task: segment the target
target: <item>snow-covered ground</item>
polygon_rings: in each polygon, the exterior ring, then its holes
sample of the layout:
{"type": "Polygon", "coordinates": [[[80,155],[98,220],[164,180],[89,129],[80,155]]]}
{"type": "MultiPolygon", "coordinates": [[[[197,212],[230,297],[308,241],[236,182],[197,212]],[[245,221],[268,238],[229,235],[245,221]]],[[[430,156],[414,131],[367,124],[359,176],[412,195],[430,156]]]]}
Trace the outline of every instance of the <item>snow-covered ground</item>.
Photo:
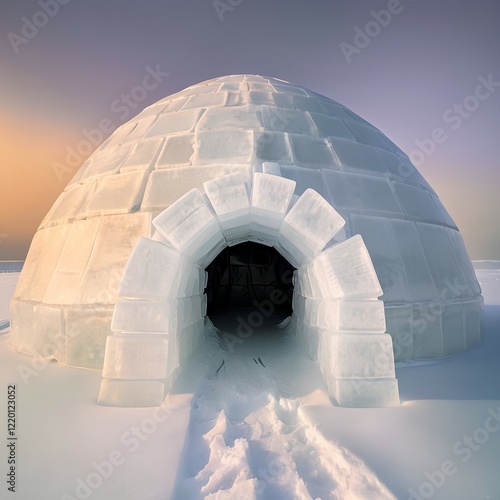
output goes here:
{"type": "MultiPolygon", "coordinates": [[[[396,408],[374,409],[342,409],[328,398],[317,368],[286,331],[269,324],[242,342],[226,335],[217,343],[214,329],[207,345],[181,372],[174,392],[160,409],[123,409],[100,407],[95,404],[101,378],[98,372],[62,367],[47,361],[38,361],[8,350],[8,333],[0,336],[0,375],[6,402],[7,386],[15,383],[17,406],[16,483],[17,497],[26,500],[81,499],[253,499],[370,499],[375,498],[422,499],[500,499],[500,262],[475,263],[485,298],[485,340],[466,354],[435,362],[397,368],[402,405],[396,408]]],[[[6,319],[8,293],[2,282],[14,279],[12,275],[0,275],[0,322],[6,319]]],[[[231,331],[231,317],[213,319],[220,330],[231,331]]],[[[7,430],[7,410],[1,409],[0,428],[5,437],[7,430]]],[[[10,498],[5,480],[0,487],[0,498],[10,498]]],[[[7,473],[7,457],[1,459],[3,474],[7,473]]]]}

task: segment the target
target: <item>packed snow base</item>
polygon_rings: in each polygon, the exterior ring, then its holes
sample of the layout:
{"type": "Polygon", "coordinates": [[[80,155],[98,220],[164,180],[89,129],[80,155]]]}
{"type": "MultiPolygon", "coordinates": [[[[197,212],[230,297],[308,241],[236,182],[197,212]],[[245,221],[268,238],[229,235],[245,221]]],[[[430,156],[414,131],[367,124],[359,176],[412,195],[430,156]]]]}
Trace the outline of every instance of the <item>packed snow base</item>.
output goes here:
{"type": "Polygon", "coordinates": [[[274,247],[298,270],[295,275],[293,330],[306,339],[309,353],[318,362],[331,394],[342,406],[390,406],[399,404],[391,337],[385,333],[384,304],[376,299],[382,291],[366,247],[359,235],[323,250],[343,226],[346,221],[312,188],[293,200],[295,182],[275,175],[257,172],[250,183],[238,172],[205,183],[206,198],[196,189],[191,190],[152,220],[157,232],[156,241],[143,238],[136,245],[127,264],[119,290],[120,299],[115,306],[111,327],[114,333],[107,338],[101,390],[99,400],[101,404],[121,406],[140,406],[159,405],[173,385],[178,368],[190,357],[202,338],[207,305],[203,270],[226,246],[248,241],[274,247]]]}
{"type": "Polygon", "coordinates": [[[218,315],[214,319],[223,331],[209,327],[205,356],[210,367],[206,379],[202,380],[193,401],[184,461],[179,471],[174,497],[179,500],[213,499],[220,498],[248,500],[258,498],[278,500],[299,499],[359,498],[390,499],[395,498],[366,465],[346,449],[326,440],[301,413],[298,395],[308,393],[311,389],[308,372],[313,364],[304,355],[303,344],[289,332],[291,327],[277,327],[269,317],[250,337],[237,344],[230,338],[237,324],[235,319],[249,311],[240,310],[228,315],[218,315]]]}

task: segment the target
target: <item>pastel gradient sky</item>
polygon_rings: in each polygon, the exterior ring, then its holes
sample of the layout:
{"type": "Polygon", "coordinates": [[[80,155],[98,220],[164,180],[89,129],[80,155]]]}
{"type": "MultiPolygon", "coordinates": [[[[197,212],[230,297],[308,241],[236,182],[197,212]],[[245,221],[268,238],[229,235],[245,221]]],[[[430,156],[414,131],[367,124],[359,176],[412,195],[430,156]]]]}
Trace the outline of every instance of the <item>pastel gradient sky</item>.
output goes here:
{"type": "Polygon", "coordinates": [[[272,76],[302,85],[339,101],[379,128],[416,160],[417,167],[437,192],[462,231],[472,259],[500,259],[500,135],[500,3],[496,0],[419,0],[348,1],[344,0],[216,0],[222,12],[217,12],[213,0],[63,0],[16,1],[2,3],[0,13],[0,259],[24,259],[35,230],[72,175],[55,170],[54,162],[66,163],[67,148],[75,148],[85,140],[84,130],[96,129],[102,119],[109,119],[115,128],[148,105],[187,86],[214,77],[228,74],[249,73],[272,76]],[[149,65],[170,74],[125,117],[112,103],[141,82],[149,65]],[[390,7],[395,12],[384,28],[370,23],[371,36],[346,59],[341,43],[355,45],[355,35],[374,19],[372,12],[390,7]],[[429,138],[436,127],[443,130],[432,154],[415,156],[416,142],[429,138]],[[472,98],[481,77],[494,82],[478,102],[472,98]],[[44,25],[35,33],[27,31],[25,19],[44,25]],[[52,7],[53,18],[38,14],[43,2],[52,7]],[[454,104],[465,105],[474,110],[460,115],[454,104]]]}

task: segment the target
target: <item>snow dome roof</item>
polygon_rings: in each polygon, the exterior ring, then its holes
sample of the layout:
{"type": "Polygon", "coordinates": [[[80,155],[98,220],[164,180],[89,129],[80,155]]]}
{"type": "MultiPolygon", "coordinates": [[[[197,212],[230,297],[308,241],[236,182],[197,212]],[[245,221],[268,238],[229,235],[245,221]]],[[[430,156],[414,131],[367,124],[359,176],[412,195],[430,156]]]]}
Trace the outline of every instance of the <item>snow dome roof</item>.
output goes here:
{"type": "Polygon", "coordinates": [[[152,219],[194,187],[203,192],[203,183],[237,171],[250,183],[254,172],[269,172],[296,181],[296,196],[313,187],[347,222],[343,233],[336,237],[338,241],[360,233],[368,249],[383,290],[387,331],[392,335],[396,361],[437,358],[465,351],[480,338],[481,291],[460,233],[434,191],[398,147],[380,131],[341,104],[305,88],[276,79],[250,75],[233,75],[205,81],[156,102],[114,132],[85,162],[44,219],[33,240],[11,307],[13,345],[27,354],[50,354],[66,365],[102,368],[105,341],[110,332],[111,319],[123,270],[139,236],[153,237],[152,219]]]}

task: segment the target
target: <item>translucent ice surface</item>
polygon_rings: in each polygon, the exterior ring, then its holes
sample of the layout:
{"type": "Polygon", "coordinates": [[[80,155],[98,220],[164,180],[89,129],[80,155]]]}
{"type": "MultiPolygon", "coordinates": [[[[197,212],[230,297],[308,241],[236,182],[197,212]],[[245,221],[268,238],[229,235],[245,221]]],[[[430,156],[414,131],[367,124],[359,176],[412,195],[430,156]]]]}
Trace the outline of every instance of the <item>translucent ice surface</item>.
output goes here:
{"type": "Polygon", "coordinates": [[[251,212],[250,237],[251,241],[265,244],[269,246],[275,244],[287,210],[292,198],[295,188],[295,182],[275,175],[260,173],[254,173],[251,197],[251,212]]]}
{"type": "Polygon", "coordinates": [[[152,221],[154,225],[167,241],[184,255],[198,265],[205,267],[215,258],[226,245],[225,240],[216,217],[207,205],[199,190],[193,189],[180,198],[152,221]]]}
{"type": "Polygon", "coordinates": [[[330,387],[332,387],[331,391],[335,396],[339,404],[346,407],[356,407],[360,408],[367,407],[388,407],[399,406],[399,402],[398,381],[394,378],[366,379],[338,379],[332,378],[330,387]]]}
{"type": "Polygon", "coordinates": [[[341,335],[333,334],[327,331],[322,331],[319,336],[318,355],[319,362],[324,364],[329,363],[331,374],[336,378],[379,378],[395,376],[391,336],[386,334],[369,334],[341,335]]]}
{"type": "Polygon", "coordinates": [[[349,298],[349,300],[360,299],[375,299],[383,293],[371,260],[370,256],[361,236],[356,235],[351,238],[326,250],[306,266],[298,271],[297,278],[302,294],[312,298],[319,298],[338,299],[349,298]]]}
{"type": "Polygon", "coordinates": [[[205,277],[205,271],[186,258],[176,249],[160,242],[145,238],[140,238],[133,250],[126,266],[119,288],[119,296],[134,298],[152,298],[185,297],[203,293],[205,277]]]}
{"type": "Polygon", "coordinates": [[[310,325],[336,332],[358,332],[365,333],[369,332],[380,333],[384,333],[386,328],[383,302],[378,300],[352,301],[338,301],[307,298],[294,293],[294,311],[298,314],[300,313],[304,321],[310,325]]]}
{"type": "Polygon", "coordinates": [[[111,335],[107,338],[103,377],[127,379],[162,379],[166,377],[168,367],[177,365],[178,361],[177,344],[166,336],[149,337],[141,336],[111,335]]]}
{"type": "Polygon", "coordinates": [[[206,295],[197,296],[166,300],[120,300],[115,306],[111,327],[112,331],[123,333],[174,333],[179,329],[196,322],[206,315],[206,295]]]}
{"type": "Polygon", "coordinates": [[[250,206],[247,188],[244,182],[244,176],[240,173],[233,173],[204,183],[205,191],[222,227],[223,233],[229,244],[233,244],[243,241],[248,241],[250,229],[250,206]]]}
{"type": "Polygon", "coordinates": [[[344,220],[326,200],[313,190],[307,189],[302,195],[286,216],[282,224],[276,248],[295,267],[300,268],[320,253],[326,244],[345,224],[344,220]]]}

